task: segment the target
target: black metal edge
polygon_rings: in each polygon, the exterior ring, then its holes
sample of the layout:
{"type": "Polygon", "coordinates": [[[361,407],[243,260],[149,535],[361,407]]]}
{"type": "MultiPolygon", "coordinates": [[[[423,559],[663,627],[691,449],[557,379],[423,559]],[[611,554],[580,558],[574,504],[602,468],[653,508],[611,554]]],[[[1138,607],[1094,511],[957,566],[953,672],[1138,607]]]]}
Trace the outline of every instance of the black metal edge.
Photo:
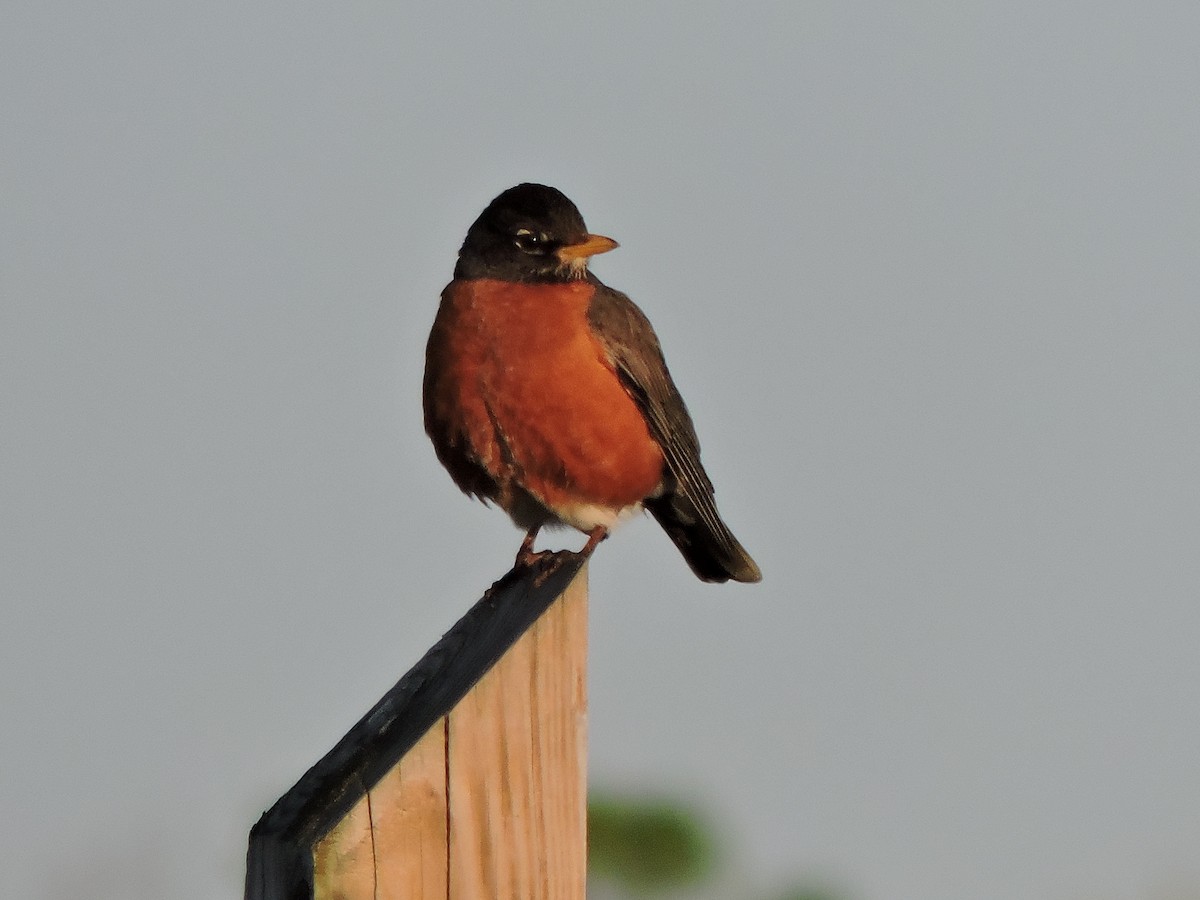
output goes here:
{"type": "Polygon", "coordinates": [[[247,858],[245,900],[308,900],[312,895],[312,846],[345,816],[366,791],[388,772],[439,719],[446,715],[565,590],[587,561],[582,555],[565,551],[544,556],[535,566],[508,572],[347,732],[345,736],[261,817],[251,830],[247,858]]]}

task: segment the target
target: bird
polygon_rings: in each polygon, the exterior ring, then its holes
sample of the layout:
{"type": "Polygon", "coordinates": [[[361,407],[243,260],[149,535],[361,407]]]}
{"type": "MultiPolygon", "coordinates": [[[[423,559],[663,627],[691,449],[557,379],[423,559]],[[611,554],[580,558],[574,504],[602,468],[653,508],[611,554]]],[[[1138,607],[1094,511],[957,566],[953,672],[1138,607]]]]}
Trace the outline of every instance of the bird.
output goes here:
{"type": "Polygon", "coordinates": [[[533,550],[540,528],[567,525],[589,535],[580,553],[589,556],[617,524],[643,508],[657,520],[697,577],[706,582],[759,582],[761,570],[719,516],[691,416],[668,370],[657,335],[644,313],[624,294],[603,284],[589,269],[590,258],[618,247],[614,239],[589,232],[576,205],[560,189],[524,182],[497,195],[470,226],[457,257],[452,279],[443,291],[427,343],[423,390],[424,425],[439,460],[463,493],[500,507],[524,533],[515,567],[531,566],[546,555],[533,550]]]}

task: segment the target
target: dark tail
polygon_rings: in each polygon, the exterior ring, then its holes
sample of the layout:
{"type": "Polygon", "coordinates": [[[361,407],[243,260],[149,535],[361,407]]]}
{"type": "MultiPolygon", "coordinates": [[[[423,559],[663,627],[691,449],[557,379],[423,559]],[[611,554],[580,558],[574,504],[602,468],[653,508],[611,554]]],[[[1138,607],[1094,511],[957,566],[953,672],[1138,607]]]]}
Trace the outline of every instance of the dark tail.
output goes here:
{"type": "Polygon", "coordinates": [[[725,582],[731,580],[748,583],[761,582],[761,570],[708,503],[709,509],[702,511],[683,494],[673,493],[646,501],[645,507],[655,518],[678,548],[697,577],[706,582],[725,582]]]}

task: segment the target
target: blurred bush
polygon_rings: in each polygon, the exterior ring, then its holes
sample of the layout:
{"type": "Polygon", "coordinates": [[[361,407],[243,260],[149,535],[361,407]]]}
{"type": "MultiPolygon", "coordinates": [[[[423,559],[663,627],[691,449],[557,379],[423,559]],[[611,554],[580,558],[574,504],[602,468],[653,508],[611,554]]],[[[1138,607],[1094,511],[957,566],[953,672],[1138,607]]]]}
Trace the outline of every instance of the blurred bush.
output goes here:
{"type": "Polygon", "coordinates": [[[599,796],[592,799],[588,805],[589,875],[615,884],[631,895],[647,896],[701,881],[712,871],[714,842],[711,833],[699,816],[674,803],[599,796]]]}
{"type": "MultiPolygon", "coordinates": [[[[599,888],[607,898],[615,891],[624,896],[639,898],[669,895],[673,898],[715,896],[713,882],[718,872],[719,852],[714,830],[704,817],[683,802],[616,795],[593,792],[588,808],[589,888],[599,888]]],[[[794,885],[787,890],[770,896],[768,900],[842,900],[841,895],[826,888],[794,885]]],[[[749,895],[722,900],[754,900],[749,895]]]]}

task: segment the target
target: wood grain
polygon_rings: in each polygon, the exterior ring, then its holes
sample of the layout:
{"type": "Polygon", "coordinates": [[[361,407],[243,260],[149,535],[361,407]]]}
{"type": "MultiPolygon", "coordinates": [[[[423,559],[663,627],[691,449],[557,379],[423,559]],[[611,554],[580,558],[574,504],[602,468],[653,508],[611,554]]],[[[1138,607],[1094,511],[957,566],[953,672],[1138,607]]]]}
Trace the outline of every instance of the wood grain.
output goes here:
{"type": "Polygon", "coordinates": [[[584,900],[586,883],[586,745],[587,583],[585,566],[561,595],[444,717],[440,718],[312,847],[313,900],[584,900]]]}
{"type": "Polygon", "coordinates": [[[445,736],[444,723],[432,728],[389,773],[357,802],[346,817],[314,847],[314,900],[404,900],[446,897],[448,860],[445,736]]]}
{"type": "Polygon", "coordinates": [[[450,829],[450,900],[584,900],[586,881],[586,700],[587,593],[585,569],[558,600],[449,715],[448,741],[450,829]]]}

